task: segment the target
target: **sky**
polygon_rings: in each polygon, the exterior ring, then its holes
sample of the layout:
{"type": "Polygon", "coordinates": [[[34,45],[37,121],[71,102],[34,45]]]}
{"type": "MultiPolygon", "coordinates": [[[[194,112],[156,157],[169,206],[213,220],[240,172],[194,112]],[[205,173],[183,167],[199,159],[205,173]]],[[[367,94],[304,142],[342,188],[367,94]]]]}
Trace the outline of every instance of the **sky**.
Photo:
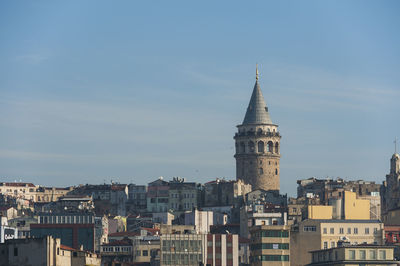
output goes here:
{"type": "Polygon", "coordinates": [[[394,139],[400,136],[400,33],[400,1],[134,1],[87,1],[0,1],[0,181],[20,181],[50,186],[65,186],[90,183],[94,184],[112,182],[146,184],[162,176],[166,181],[176,176],[203,183],[218,178],[235,179],[234,140],[237,125],[242,123],[255,81],[255,64],[259,66],[261,87],[273,122],[278,124],[281,136],[280,192],[295,196],[296,180],[310,177],[331,178],[341,177],[350,180],[364,179],[381,183],[389,171],[390,158],[395,149],[394,139]]]}

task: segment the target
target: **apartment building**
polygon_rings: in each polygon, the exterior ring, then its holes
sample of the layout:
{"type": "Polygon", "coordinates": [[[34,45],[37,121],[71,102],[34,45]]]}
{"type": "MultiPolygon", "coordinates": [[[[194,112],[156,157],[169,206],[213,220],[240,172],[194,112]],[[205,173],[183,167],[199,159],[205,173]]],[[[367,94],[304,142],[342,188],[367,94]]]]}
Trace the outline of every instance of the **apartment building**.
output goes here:
{"type": "Polygon", "coordinates": [[[46,236],[42,238],[35,238],[15,239],[9,240],[5,243],[0,245],[0,265],[10,266],[31,265],[38,265],[49,266],[53,265],[74,266],[89,265],[100,266],[101,262],[100,256],[98,254],[82,250],[69,247],[62,244],[60,239],[49,236],[46,236]]]}
{"type": "Polygon", "coordinates": [[[226,234],[169,234],[161,236],[161,266],[166,265],[188,265],[193,266],[202,265],[239,266],[239,246],[238,235],[226,234]]]}
{"type": "Polygon", "coordinates": [[[250,228],[251,237],[250,242],[250,266],[261,266],[265,265],[276,266],[290,266],[290,226],[284,225],[264,225],[262,226],[255,226],[250,228]]]}
{"type": "Polygon", "coordinates": [[[372,265],[376,266],[381,265],[389,265],[394,266],[399,264],[394,260],[394,246],[365,245],[360,245],[354,246],[347,246],[335,248],[312,251],[312,262],[306,266],[323,266],[327,265],[334,266],[342,266],[365,265],[372,265]]]}
{"type": "Polygon", "coordinates": [[[92,251],[97,250],[96,243],[100,242],[95,240],[96,235],[95,232],[95,218],[94,214],[88,213],[42,213],[38,215],[38,224],[30,224],[31,236],[38,238],[47,236],[48,235],[61,239],[61,244],[77,249],[82,245],[84,249],[92,251]]]}
{"type": "Polygon", "coordinates": [[[384,242],[384,224],[378,220],[344,220],[322,219],[309,219],[302,221],[297,226],[292,226],[290,244],[290,250],[291,266],[299,266],[311,263],[311,256],[310,251],[323,249],[334,248],[337,246],[337,242],[344,239],[344,237],[349,240],[351,244],[369,244],[382,245],[384,242]]]}

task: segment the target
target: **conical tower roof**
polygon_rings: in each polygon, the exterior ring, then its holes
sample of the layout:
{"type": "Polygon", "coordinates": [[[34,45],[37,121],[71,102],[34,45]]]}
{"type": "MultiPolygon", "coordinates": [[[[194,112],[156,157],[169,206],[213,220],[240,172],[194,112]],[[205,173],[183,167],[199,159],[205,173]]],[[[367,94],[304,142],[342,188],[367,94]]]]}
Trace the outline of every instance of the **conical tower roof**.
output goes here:
{"type": "Polygon", "coordinates": [[[258,82],[258,68],[256,71],[256,83],[255,83],[251,98],[242,125],[253,124],[273,124],[270,118],[268,111],[260,86],[258,82]]]}

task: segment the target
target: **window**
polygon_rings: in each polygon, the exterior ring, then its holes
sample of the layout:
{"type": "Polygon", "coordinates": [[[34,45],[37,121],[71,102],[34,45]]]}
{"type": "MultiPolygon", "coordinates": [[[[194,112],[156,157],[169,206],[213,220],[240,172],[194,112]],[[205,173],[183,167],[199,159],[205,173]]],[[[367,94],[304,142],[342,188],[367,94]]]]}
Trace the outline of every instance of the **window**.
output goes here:
{"type": "Polygon", "coordinates": [[[267,145],[269,146],[267,146],[268,148],[268,152],[273,153],[273,145],[272,141],[269,141],[267,145]]]}
{"type": "Polygon", "coordinates": [[[340,228],[339,230],[339,234],[344,234],[344,228],[340,228]]]}
{"type": "Polygon", "coordinates": [[[259,168],[259,174],[263,174],[263,168],[259,168]]]}
{"type": "Polygon", "coordinates": [[[351,234],[351,228],[347,228],[347,234],[351,234]]]}
{"type": "Polygon", "coordinates": [[[328,242],[325,241],[323,245],[323,248],[326,249],[328,248],[328,242]]]}
{"type": "Polygon", "coordinates": [[[266,230],[261,232],[261,237],[280,237],[285,238],[289,237],[289,233],[288,231],[280,230],[266,230]]]}
{"type": "Polygon", "coordinates": [[[350,259],[354,260],[355,258],[355,250],[349,250],[349,259],[350,259]]]}
{"type": "Polygon", "coordinates": [[[364,250],[359,250],[359,259],[364,260],[366,259],[366,251],[364,250]]]}
{"type": "Polygon", "coordinates": [[[264,153],[264,142],[260,141],[258,143],[258,152],[260,153],[264,153]]]}
{"type": "Polygon", "coordinates": [[[333,240],[331,243],[331,248],[335,248],[335,242],[333,240]]]}
{"type": "Polygon", "coordinates": [[[379,259],[381,260],[385,260],[386,258],[386,250],[379,250],[379,259]]]}
{"type": "Polygon", "coordinates": [[[378,232],[378,228],[374,228],[374,234],[377,234],[378,232]]]}
{"type": "Polygon", "coordinates": [[[369,228],[365,228],[365,234],[368,235],[369,233],[369,228]]]}
{"type": "Polygon", "coordinates": [[[334,228],[330,228],[330,234],[334,234],[334,228]]]}
{"type": "Polygon", "coordinates": [[[358,228],[354,228],[353,232],[355,233],[353,234],[358,234],[358,228]]]}
{"type": "Polygon", "coordinates": [[[374,250],[369,250],[369,259],[372,260],[376,260],[376,251],[374,250]]]}
{"type": "Polygon", "coordinates": [[[323,228],[323,234],[327,234],[327,228],[323,228]]]}
{"type": "Polygon", "coordinates": [[[304,232],[315,232],[316,230],[316,226],[304,226],[303,229],[304,232]]]}
{"type": "Polygon", "coordinates": [[[148,256],[148,250],[143,250],[142,253],[143,256],[148,256]]]}

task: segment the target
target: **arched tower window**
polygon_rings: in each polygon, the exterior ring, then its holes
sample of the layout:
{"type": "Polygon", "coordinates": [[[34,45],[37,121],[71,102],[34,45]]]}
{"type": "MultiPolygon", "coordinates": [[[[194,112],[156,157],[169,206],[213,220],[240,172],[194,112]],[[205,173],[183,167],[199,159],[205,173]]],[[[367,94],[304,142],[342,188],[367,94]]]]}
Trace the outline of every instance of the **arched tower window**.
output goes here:
{"type": "Polygon", "coordinates": [[[275,153],[279,154],[279,144],[277,141],[275,144],[275,153]]]}
{"type": "Polygon", "coordinates": [[[260,153],[264,153],[264,142],[263,141],[259,141],[258,144],[258,152],[260,153]]]}
{"type": "Polygon", "coordinates": [[[278,169],[275,169],[275,175],[278,175],[278,169]]]}
{"type": "Polygon", "coordinates": [[[240,151],[241,153],[245,153],[246,152],[245,145],[242,141],[240,144],[240,151]]]}
{"type": "Polygon", "coordinates": [[[250,152],[254,152],[255,150],[255,146],[253,141],[249,141],[249,150],[250,152]]]}
{"type": "Polygon", "coordinates": [[[267,145],[268,145],[268,152],[273,153],[273,142],[271,141],[269,141],[267,145]]]}

